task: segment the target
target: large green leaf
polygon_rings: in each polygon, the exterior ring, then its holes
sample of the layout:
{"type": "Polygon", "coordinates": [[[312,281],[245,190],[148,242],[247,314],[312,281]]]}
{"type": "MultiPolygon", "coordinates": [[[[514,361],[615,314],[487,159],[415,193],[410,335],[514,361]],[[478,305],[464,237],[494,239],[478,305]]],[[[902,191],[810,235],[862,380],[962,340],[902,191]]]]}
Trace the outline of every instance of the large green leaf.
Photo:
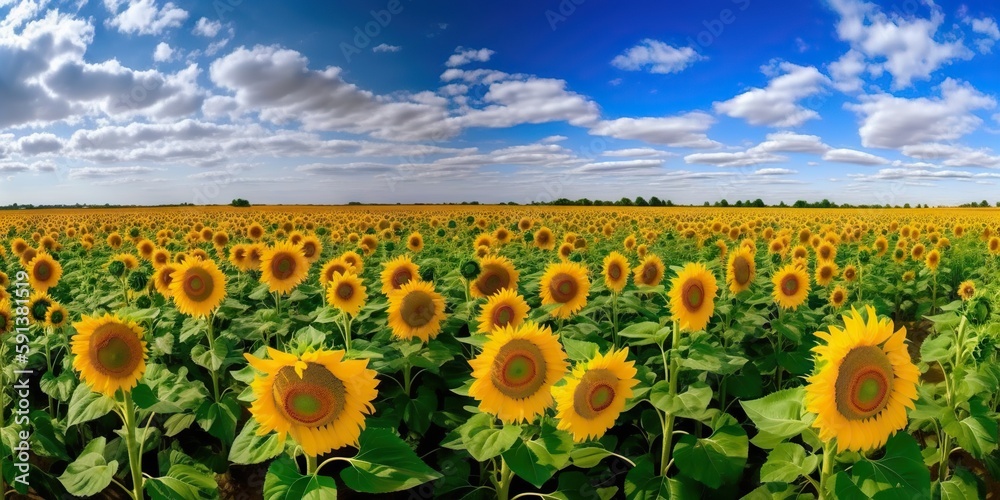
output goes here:
{"type": "Polygon", "coordinates": [[[262,436],[257,435],[259,425],[256,420],[250,419],[235,439],[230,450],[229,459],[232,463],[245,465],[261,463],[278,455],[284,448],[277,435],[273,432],[262,436]]]}
{"type": "Polygon", "coordinates": [[[703,383],[697,383],[690,386],[683,392],[671,397],[669,393],[669,385],[665,380],[655,383],[649,395],[650,402],[659,409],[676,417],[687,418],[701,420],[706,417],[706,409],[712,400],[713,392],[710,386],[703,383]]]}
{"type": "Polygon", "coordinates": [[[555,473],[558,469],[550,465],[545,465],[541,463],[538,457],[525,443],[522,439],[518,439],[512,448],[502,453],[502,457],[513,472],[520,477],[537,488],[541,488],[555,473]]]}
{"type": "Polygon", "coordinates": [[[923,461],[919,445],[913,437],[906,433],[900,432],[889,439],[885,446],[885,454],[881,459],[875,460],[863,459],[855,464],[851,472],[851,479],[866,495],[873,496],[881,492],[890,491],[891,495],[884,492],[878,496],[903,499],[922,498],[930,494],[930,473],[923,461]]]}
{"type": "Polygon", "coordinates": [[[71,396],[68,410],[67,425],[72,426],[78,424],[87,422],[102,417],[111,411],[115,405],[115,401],[111,398],[99,393],[93,392],[88,384],[84,383],[79,383],[71,396]]]}
{"type": "Polygon", "coordinates": [[[208,470],[185,464],[174,464],[170,468],[166,476],[147,479],[144,486],[146,492],[155,500],[187,500],[191,499],[208,500],[219,498],[218,489],[218,484],[213,476],[208,470]]]}
{"type": "Polygon", "coordinates": [[[352,466],[342,470],[340,476],[348,487],[356,491],[368,493],[386,493],[404,490],[440,478],[441,474],[433,470],[417,457],[413,449],[390,429],[369,427],[362,432],[359,438],[359,453],[350,460],[352,466]]]}
{"type": "Polygon", "coordinates": [[[113,477],[118,469],[118,461],[107,462],[103,454],[106,443],[105,437],[100,437],[91,441],[82,451],[75,461],[69,464],[64,473],[58,478],[67,491],[73,495],[83,497],[93,496],[102,491],[110,485],[113,477]]]}
{"type": "Polygon", "coordinates": [[[787,439],[796,436],[808,428],[814,417],[805,413],[803,407],[804,388],[787,389],[770,394],[762,398],[750,401],[740,401],[741,405],[758,430],[758,434],[752,440],[756,446],[766,449],[770,449],[787,439]]]}
{"type": "Polygon", "coordinates": [[[739,478],[747,460],[749,444],[745,431],[738,425],[726,425],[717,429],[709,438],[696,438],[688,433],[682,437],[674,450],[675,462],[681,473],[714,489],[718,488],[725,482],[730,482],[739,478]]]}
{"type": "Polygon", "coordinates": [[[272,463],[269,467],[265,478],[263,494],[265,500],[335,500],[337,496],[336,483],[333,478],[324,476],[302,475],[299,471],[296,462],[285,454],[272,463]]]}
{"type": "Polygon", "coordinates": [[[760,482],[781,482],[790,483],[802,476],[809,476],[817,467],[820,457],[816,455],[809,455],[801,445],[794,443],[780,443],[768,455],[767,461],[761,467],[760,482]]]}

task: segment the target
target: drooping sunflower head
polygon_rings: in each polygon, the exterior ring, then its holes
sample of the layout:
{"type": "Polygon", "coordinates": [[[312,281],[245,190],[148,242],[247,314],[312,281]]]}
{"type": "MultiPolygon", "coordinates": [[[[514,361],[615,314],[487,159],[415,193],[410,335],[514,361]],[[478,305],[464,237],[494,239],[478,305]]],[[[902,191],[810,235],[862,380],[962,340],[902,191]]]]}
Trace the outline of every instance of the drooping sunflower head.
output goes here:
{"type": "Polygon", "coordinates": [[[445,305],[443,297],[435,291],[433,284],[417,280],[412,280],[399,288],[389,293],[388,323],[395,337],[405,340],[409,340],[415,337],[425,342],[435,337],[441,331],[441,324],[445,315],[445,305]]]}
{"type": "Polygon", "coordinates": [[[258,436],[276,432],[281,443],[290,435],[308,456],[317,456],[348,445],[356,446],[361,432],[365,427],[365,416],[374,413],[373,401],[378,396],[376,372],[367,368],[368,360],[344,360],[344,351],[314,351],[297,356],[268,348],[269,359],[261,359],[249,354],[244,355],[251,365],[264,375],[257,375],[250,386],[256,398],[251,405],[250,412],[260,425],[258,436]]]}
{"type": "MultiPolygon", "coordinates": [[[[226,279],[213,260],[202,260],[190,258],[183,263],[176,266],[169,279],[169,288],[170,296],[174,301],[177,308],[181,313],[196,317],[205,317],[211,314],[222,302],[226,295],[226,279]]],[[[155,283],[162,282],[166,278],[161,274],[155,283]]],[[[168,267],[164,266],[161,270],[168,267]]]]}
{"type": "Polygon", "coordinates": [[[957,292],[959,296],[963,301],[967,301],[973,298],[976,292],[976,288],[974,282],[970,280],[966,280],[961,283],[958,288],[957,292]]]}
{"type": "Polygon", "coordinates": [[[577,443],[592,438],[599,438],[612,426],[633,394],[632,388],[639,382],[634,378],[637,372],[632,361],[626,361],[628,349],[624,348],[604,355],[599,353],[588,362],[578,364],[567,378],[567,384],[552,389],[557,409],[558,429],[569,431],[577,443]]]}
{"type": "Polygon", "coordinates": [[[335,273],[333,278],[327,286],[327,303],[331,306],[343,311],[351,316],[357,316],[367,300],[366,288],[359,277],[352,273],[343,274],[339,273],[335,273]]]}
{"type": "Polygon", "coordinates": [[[145,371],[146,345],[143,339],[144,331],[137,323],[108,314],[101,317],[93,317],[84,315],[79,322],[72,324],[78,333],[72,337],[71,348],[74,355],[73,368],[80,373],[81,379],[97,392],[113,398],[118,390],[129,391],[134,388],[145,371]]]}
{"type": "Polygon", "coordinates": [[[718,288],[714,275],[701,263],[687,263],[678,276],[671,280],[671,288],[668,294],[673,318],[679,321],[681,329],[687,331],[696,331],[704,329],[714,312],[714,301],[718,288]]]}
{"type": "Polygon", "coordinates": [[[774,287],[772,296],[777,304],[781,307],[787,309],[795,309],[806,301],[809,290],[809,279],[804,269],[791,264],[789,264],[779,270],[772,278],[772,283],[774,287]]]}
{"type": "Polygon", "coordinates": [[[381,273],[382,293],[387,294],[393,290],[397,290],[410,281],[420,279],[419,268],[408,256],[402,255],[386,263],[381,273]]]}
{"type": "Polygon", "coordinates": [[[753,281],[756,274],[756,265],[753,252],[749,249],[741,245],[738,249],[732,252],[728,260],[726,271],[726,279],[729,289],[733,294],[737,294],[748,289],[753,281]]]}
{"type": "Polygon", "coordinates": [[[470,285],[470,294],[477,299],[491,296],[504,289],[517,289],[519,274],[511,261],[505,257],[499,256],[489,256],[480,261],[480,272],[478,276],[470,285]]]}
{"type": "Polygon", "coordinates": [[[540,295],[542,299],[542,305],[558,304],[557,308],[552,311],[552,315],[558,318],[568,318],[584,307],[586,303],[590,285],[586,268],[576,262],[565,262],[549,265],[540,280],[540,295]]]}
{"type": "Polygon", "coordinates": [[[44,292],[57,284],[62,275],[62,266],[47,253],[40,252],[27,264],[28,280],[32,288],[35,290],[44,292]]]}
{"type": "Polygon", "coordinates": [[[53,303],[46,312],[44,325],[49,327],[56,328],[62,327],[68,321],[68,313],[64,307],[57,303],[53,303]]]}
{"type": "Polygon", "coordinates": [[[261,272],[260,282],[268,284],[270,291],[285,294],[289,293],[304,280],[308,272],[308,262],[301,248],[289,242],[280,242],[264,251],[261,262],[261,272]]]}
{"type": "Polygon", "coordinates": [[[652,286],[656,286],[661,282],[664,275],[665,269],[661,259],[657,256],[653,254],[649,254],[644,257],[642,261],[634,270],[634,281],[637,285],[652,286]]]}
{"type": "Polygon", "coordinates": [[[847,297],[847,291],[841,285],[837,285],[830,293],[829,297],[829,301],[831,305],[835,308],[839,308],[843,306],[846,301],[847,297]]]}
{"type": "Polygon", "coordinates": [[[525,300],[512,289],[504,289],[489,297],[488,301],[483,305],[479,317],[479,332],[488,334],[500,328],[509,326],[516,327],[526,318],[530,308],[525,300]]]}
{"type": "Polygon", "coordinates": [[[527,321],[516,327],[507,326],[493,331],[479,356],[469,361],[474,379],[468,394],[479,401],[480,410],[494,415],[506,423],[531,421],[551,406],[553,401],[551,388],[567,371],[566,355],[556,335],[547,327],[541,327],[533,322],[527,321]]]}
{"type": "Polygon", "coordinates": [[[818,429],[820,439],[827,443],[836,440],[836,449],[856,451],[869,450],[881,447],[891,435],[907,425],[906,408],[914,408],[919,371],[911,360],[905,344],[906,334],[905,327],[895,331],[891,319],[878,319],[874,307],[866,306],[867,322],[855,308],[843,316],[845,328],[830,327],[828,332],[816,332],[822,343],[813,348],[817,370],[808,380],[810,384],[806,387],[805,408],[817,416],[812,425],[818,429]]]}
{"type": "Polygon", "coordinates": [[[902,281],[905,282],[910,282],[914,280],[916,276],[915,272],[911,270],[908,270],[903,273],[902,277],[902,281]]]}
{"type": "Polygon", "coordinates": [[[629,265],[628,261],[623,255],[616,251],[612,251],[603,261],[603,265],[602,272],[606,287],[614,293],[621,293],[628,281],[628,274],[629,265]]]}

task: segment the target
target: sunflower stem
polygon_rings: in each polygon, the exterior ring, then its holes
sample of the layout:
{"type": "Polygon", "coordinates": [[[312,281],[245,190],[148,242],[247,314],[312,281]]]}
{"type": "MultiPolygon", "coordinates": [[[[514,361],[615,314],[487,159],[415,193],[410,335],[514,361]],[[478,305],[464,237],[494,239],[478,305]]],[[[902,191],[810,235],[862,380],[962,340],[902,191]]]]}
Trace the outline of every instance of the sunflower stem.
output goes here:
{"type": "MultiPolygon", "coordinates": [[[[780,361],[781,354],[783,351],[783,337],[781,329],[777,327],[777,345],[775,350],[776,364],[776,380],[777,390],[781,390],[783,379],[783,368],[780,361]]],[[[783,326],[784,317],[785,315],[784,308],[779,305],[778,318],[778,323],[783,326]]]]}
{"type": "Polygon", "coordinates": [[[832,449],[831,442],[824,443],[823,456],[819,487],[818,496],[820,500],[825,500],[827,497],[827,491],[829,487],[828,482],[829,476],[831,475],[834,461],[832,459],[832,449]]]}
{"type": "Polygon", "coordinates": [[[126,443],[131,474],[133,484],[132,495],[134,500],[143,500],[143,485],[144,479],[141,466],[141,448],[143,443],[138,442],[136,438],[136,410],[129,391],[124,391],[124,407],[122,411],[122,415],[126,429],[126,443]]]}
{"type": "MultiPolygon", "coordinates": [[[[52,332],[50,327],[45,327],[46,337],[44,340],[45,356],[47,367],[47,372],[54,376],[51,352],[50,351],[48,340],[52,332]]],[[[53,419],[57,419],[57,415],[54,400],[51,395],[47,395],[48,401],[48,412],[53,419]]]]}
{"type": "MultiPolygon", "coordinates": [[[[669,392],[669,400],[673,400],[677,394],[680,362],[679,364],[679,351],[680,329],[676,319],[673,323],[673,331],[671,343],[669,365],[666,360],[664,368],[668,376],[669,392]]],[[[675,415],[671,412],[666,412],[662,430],[661,469],[661,475],[665,477],[669,469],[671,462],[671,452],[675,415]]]]}
{"type": "MultiPolygon", "coordinates": [[[[215,351],[214,346],[214,334],[213,329],[214,317],[214,313],[207,318],[207,335],[210,352],[209,360],[215,351]]],[[[213,385],[213,394],[215,402],[219,402],[219,384],[217,372],[214,370],[209,370],[213,385]]]]}
{"type": "Polygon", "coordinates": [[[344,334],[345,348],[348,353],[351,351],[351,318],[349,314],[345,311],[341,314],[343,314],[344,330],[344,334]]]}
{"type": "Polygon", "coordinates": [[[501,463],[500,472],[500,479],[497,490],[497,494],[498,500],[509,500],[509,490],[513,477],[513,473],[501,455],[500,465],[501,463]]]}
{"type": "Polygon", "coordinates": [[[407,361],[403,366],[404,374],[404,392],[407,397],[410,397],[411,382],[412,384],[411,373],[412,368],[411,364],[407,361]]]}
{"type": "Polygon", "coordinates": [[[619,347],[618,326],[618,292],[612,292],[612,312],[613,334],[613,343],[616,350],[619,347]]]}
{"type": "Polygon", "coordinates": [[[307,475],[316,475],[319,469],[317,456],[308,454],[306,454],[307,471],[306,472],[307,475]]]}

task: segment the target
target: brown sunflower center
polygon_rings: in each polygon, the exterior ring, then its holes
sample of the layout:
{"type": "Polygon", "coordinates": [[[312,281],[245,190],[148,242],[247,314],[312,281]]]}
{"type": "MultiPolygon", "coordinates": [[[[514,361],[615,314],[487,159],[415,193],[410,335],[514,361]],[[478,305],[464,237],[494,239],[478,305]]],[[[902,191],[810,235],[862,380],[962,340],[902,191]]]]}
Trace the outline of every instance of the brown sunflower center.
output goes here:
{"type": "Polygon", "coordinates": [[[656,264],[648,263],[643,267],[641,275],[644,284],[651,285],[655,284],[656,279],[658,275],[658,271],[655,265],[656,264]]]}
{"type": "Polygon", "coordinates": [[[279,412],[294,424],[312,428],[318,428],[332,423],[342,414],[346,405],[346,391],[344,383],[324,366],[317,363],[308,363],[300,378],[292,366],[282,367],[275,376],[273,395],[279,412]]]}
{"type": "Polygon", "coordinates": [[[508,325],[513,320],[515,313],[512,306],[508,304],[503,304],[494,309],[492,321],[495,326],[502,327],[508,325]]]}
{"type": "Polygon", "coordinates": [[[829,259],[831,255],[831,248],[829,247],[821,247],[820,250],[820,254],[821,258],[825,259],[829,259]]]}
{"type": "Polygon", "coordinates": [[[337,286],[336,293],[339,298],[343,300],[348,300],[352,298],[354,294],[354,286],[349,283],[342,283],[337,286]]]}
{"type": "Polygon", "coordinates": [[[410,291],[403,299],[400,308],[400,314],[404,322],[410,327],[417,328],[427,325],[434,318],[436,311],[435,305],[432,296],[425,292],[421,291],[410,291]]]}
{"type": "Polygon", "coordinates": [[[832,268],[825,266],[821,268],[820,272],[821,278],[825,280],[828,279],[832,278],[832,274],[833,274],[832,268]]]}
{"type": "Polygon", "coordinates": [[[201,302],[207,300],[212,294],[216,285],[211,275],[204,269],[194,267],[187,270],[184,276],[182,288],[185,296],[190,300],[196,302],[201,302]]]}
{"type": "Polygon", "coordinates": [[[621,278],[623,272],[620,264],[616,262],[609,263],[608,272],[608,276],[613,280],[617,280],[621,278]]]}
{"type": "Polygon", "coordinates": [[[35,278],[40,281],[46,281],[50,279],[53,273],[52,265],[47,261],[41,261],[35,265],[33,272],[35,278]]]}
{"type": "Polygon", "coordinates": [[[507,270],[502,267],[494,265],[488,265],[483,270],[476,284],[477,288],[486,296],[490,296],[509,286],[510,280],[510,276],[507,270]]]}
{"type": "Polygon", "coordinates": [[[311,242],[305,242],[302,247],[304,255],[308,258],[312,257],[316,253],[317,249],[315,243],[311,242]]]}
{"type": "Polygon", "coordinates": [[[834,292],[833,299],[834,303],[838,304],[844,301],[844,294],[842,291],[838,290],[834,292]]]}
{"type": "Polygon", "coordinates": [[[391,279],[391,282],[394,289],[398,289],[409,282],[413,278],[412,274],[410,270],[406,268],[400,268],[393,272],[391,279]]]}
{"type": "Polygon", "coordinates": [[[845,278],[848,280],[853,280],[856,276],[856,271],[852,268],[848,268],[845,272],[845,278]]]}
{"type": "Polygon", "coordinates": [[[599,416],[601,412],[610,407],[615,400],[618,379],[613,373],[606,369],[589,370],[582,376],[573,396],[573,403],[575,412],[582,417],[588,419],[593,419],[599,416]]]}
{"type": "Polygon", "coordinates": [[[742,256],[737,256],[734,260],[732,265],[733,275],[737,284],[744,285],[748,283],[750,279],[750,265],[746,258],[742,256]]]}
{"type": "Polygon", "coordinates": [[[525,339],[512,339],[500,348],[493,363],[491,373],[491,380],[496,389],[504,395],[513,399],[524,399],[534,395],[544,384],[546,376],[547,365],[543,354],[537,345],[525,339]]]}
{"type": "Polygon", "coordinates": [[[783,294],[787,296],[792,296],[796,295],[799,290],[800,286],[799,280],[797,276],[793,274],[789,274],[782,278],[780,288],[783,294]]]}
{"type": "Polygon", "coordinates": [[[878,346],[860,346],[853,349],[845,356],[840,366],[835,386],[838,411],[849,420],[861,420],[869,418],[879,413],[888,405],[892,391],[893,376],[893,367],[885,353],[878,346]]]}
{"type": "Polygon", "coordinates": [[[135,333],[124,325],[113,323],[108,323],[97,328],[91,336],[89,348],[89,356],[95,369],[105,376],[123,378],[132,374],[139,365],[143,358],[143,350],[141,342],[135,333]]]}
{"type": "Polygon", "coordinates": [[[705,292],[703,283],[699,280],[695,279],[690,279],[683,284],[681,292],[681,296],[683,304],[688,311],[692,313],[698,312],[704,302],[705,292]]]}
{"type": "Polygon", "coordinates": [[[279,253],[272,258],[271,265],[271,271],[274,277],[279,280],[284,280],[289,278],[295,273],[296,263],[292,256],[286,253],[279,253]]]}
{"type": "Polygon", "coordinates": [[[574,299],[577,295],[579,288],[577,281],[571,275],[564,273],[559,273],[552,277],[549,286],[549,291],[553,299],[559,303],[566,303],[574,299]]]}

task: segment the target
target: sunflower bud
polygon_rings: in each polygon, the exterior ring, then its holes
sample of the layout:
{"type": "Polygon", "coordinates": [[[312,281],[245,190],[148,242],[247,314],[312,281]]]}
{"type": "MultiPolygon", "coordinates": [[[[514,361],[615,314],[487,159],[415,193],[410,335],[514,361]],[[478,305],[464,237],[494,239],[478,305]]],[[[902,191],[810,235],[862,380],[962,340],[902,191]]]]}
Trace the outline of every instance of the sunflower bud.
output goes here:
{"type": "Polygon", "coordinates": [[[481,270],[479,264],[475,261],[470,260],[463,263],[460,269],[461,275],[466,279],[472,279],[476,278],[479,274],[481,270]]]}
{"type": "Polygon", "coordinates": [[[978,295],[969,300],[967,318],[974,325],[982,325],[988,322],[991,316],[992,311],[992,307],[987,296],[983,295],[978,295]]]}
{"type": "Polygon", "coordinates": [[[152,299],[147,295],[140,295],[136,301],[136,307],[142,309],[146,309],[152,307],[152,299]]]}
{"type": "Polygon", "coordinates": [[[526,243],[532,243],[534,240],[534,233],[530,232],[531,231],[527,231],[523,234],[523,238],[526,243]]]}
{"type": "Polygon", "coordinates": [[[108,268],[109,273],[114,277],[118,278],[122,276],[125,272],[125,263],[116,260],[109,263],[108,268]]]}
{"type": "Polygon", "coordinates": [[[437,236],[442,238],[446,236],[446,232],[444,228],[439,228],[436,233],[437,236]]]}
{"type": "Polygon", "coordinates": [[[449,229],[454,229],[458,226],[457,225],[456,221],[452,220],[449,220],[447,225],[449,229]]]}
{"type": "Polygon", "coordinates": [[[432,282],[434,278],[435,274],[435,269],[432,267],[426,267],[421,271],[420,276],[421,280],[427,282],[432,282]]]}
{"type": "Polygon", "coordinates": [[[144,290],[149,282],[149,278],[148,274],[144,271],[136,271],[131,274],[128,278],[128,284],[131,290],[138,292],[144,290]]]}

